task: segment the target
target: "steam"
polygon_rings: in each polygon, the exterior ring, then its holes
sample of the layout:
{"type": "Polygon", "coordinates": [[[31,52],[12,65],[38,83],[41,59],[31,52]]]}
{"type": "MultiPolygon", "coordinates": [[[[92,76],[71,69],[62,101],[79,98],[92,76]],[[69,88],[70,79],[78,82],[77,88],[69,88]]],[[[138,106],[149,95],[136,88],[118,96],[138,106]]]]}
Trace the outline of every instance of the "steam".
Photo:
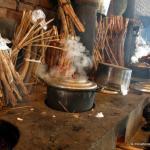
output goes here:
{"type": "Polygon", "coordinates": [[[92,62],[88,55],[87,55],[85,46],[80,42],[80,38],[78,37],[74,37],[76,38],[70,38],[69,40],[69,37],[66,41],[65,45],[68,51],[67,56],[67,58],[71,60],[72,65],[70,69],[72,71],[72,75],[76,72],[81,76],[86,76],[85,68],[90,67],[88,66],[92,66],[92,62]]]}
{"type": "Polygon", "coordinates": [[[141,58],[150,54],[150,45],[146,43],[146,41],[140,36],[138,36],[136,40],[136,47],[134,56],[131,57],[131,62],[134,63],[138,63],[140,58],[141,58]]]}
{"type": "MultiPolygon", "coordinates": [[[[92,66],[92,62],[89,56],[88,55],[86,48],[80,41],[80,38],[78,37],[68,37],[65,41],[64,43],[65,47],[66,51],[67,49],[66,59],[68,59],[69,60],[71,65],[67,68],[67,73],[66,71],[65,77],[72,77],[75,73],[77,78],[87,78],[86,69],[91,68],[92,66]]],[[[54,68],[56,69],[52,69],[50,73],[52,75],[58,76],[58,72],[55,71],[58,69],[54,68]]],[[[62,76],[60,73],[59,76],[62,76]]]]}

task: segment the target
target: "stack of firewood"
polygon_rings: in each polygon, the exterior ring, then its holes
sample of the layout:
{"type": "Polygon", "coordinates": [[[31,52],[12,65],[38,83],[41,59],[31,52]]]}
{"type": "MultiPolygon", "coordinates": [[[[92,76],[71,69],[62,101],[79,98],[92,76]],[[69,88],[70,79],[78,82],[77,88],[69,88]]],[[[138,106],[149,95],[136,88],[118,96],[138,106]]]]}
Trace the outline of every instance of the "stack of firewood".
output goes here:
{"type": "Polygon", "coordinates": [[[0,78],[0,106],[6,105],[10,104],[14,106],[17,104],[17,101],[21,101],[23,97],[23,96],[28,94],[28,92],[23,82],[23,81],[18,73],[15,69],[15,67],[12,62],[10,57],[10,53],[7,51],[0,50],[0,73],[1,71],[0,78]]]}
{"type": "Polygon", "coordinates": [[[124,18],[121,16],[110,16],[112,17],[101,18],[98,24],[97,30],[97,34],[95,42],[94,51],[94,55],[93,59],[95,68],[96,68],[99,62],[104,62],[122,66],[124,66],[124,45],[127,28],[129,19],[124,18]]]}
{"type": "Polygon", "coordinates": [[[22,17],[21,21],[16,30],[12,43],[12,49],[11,49],[6,45],[8,41],[0,37],[0,70],[1,74],[0,75],[0,106],[2,106],[10,104],[14,107],[17,103],[17,102],[23,99],[23,96],[28,95],[28,91],[25,85],[24,81],[27,77],[29,79],[31,75],[35,70],[36,64],[39,63],[45,63],[45,54],[47,47],[54,48],[57,50],[63,50],[63,49],[57,46],[51,45],[51,42],[57,42],[59,41],[58,36],[56,37],[54,33],[54,27],[52,26],[48,27],[47,25],[53,20],[46,21],[41,18],[34,22],[33,21],[32,11],[24,11],[22,17]],[[19,68],[17,62],[20,52],[22,52],[25,54],[20,65],[19,63],[19,68]],[[47,28],[49,29],[44,29],[47,28]]]}
{"type": "Polygon", "coordinates": [[[17,61],[19,56],[20,58],[19,52],[23,53],[23,60],[20,65],[20,62],[19,65],[18,70],[21,76],[24,81],[29,82],[31,75],[34,71],[38,63],[45,63],[45,54],[47,47],[54,48],[58,51],[58,49],[61,50],[59,49],[64,50],[56,46],[55,46],[51,43],[53,42],[57,43],[59,41],[59,37],[55,35],[55,27],[51,26],[46,30],[43,29],[43,27],[45,27],[49,25],[53,20],[53,19],[46,22],[44,23],[42,27],[41,24],[43,20],[41,19],[40,19],[33,23],[32,18],[32,11],[24,11],[23,14],[20,24],[18,26],[14,36],[13,43],[11,58],[15,66],[17,65],[17,61]]]}
{"type": "Polygon", "coordinates": [[[62,48],[64,48],[66,51],[59,51],[54,48],[51,48],[48,50],[47,51],[46,61],[48,65],[49,71],[52,72],[52,71],[55,67],[55,72],[56,70],[57,74],[61,74],[65,76],[66,73],[69,69],[71,65],[71,61],[67,58],[67,48],[66,50],[65,48],[65,44],[64,44],[68,37],[75,37],[76,35],[75,31],[75,27],[77,28],[79,32],[84,32],[85,30],[84,26],[83,25],[78,18],[75,13],[71,4],[71,1],[69,0],[58,0],[58,5],[59,3],[58,10],[58,15],[61,22],[60,26],[60,30],[58,31],[56,27],[54,32],[56,36],[60,35],[60,39],[59,46],[58,43],[59,42],[51,42],[51,44],[56,46],[56,45],[62,48]]]}
{"type": "Polygon", "coordinates": [[[69,0],[58,0],[59,6],[59,12],[62,18],[63,28],[66,29],[65,31],[69,33],[67,30],[69,30],[73,27],[71,27],[72,25],[71,21],[72,23],[73,21],[73,23],[79,31],[80,32],[84,32],[85,30],[84,26],[83,25],[78,18],[75,13],[71,4],[71,1],[69,0]]]}

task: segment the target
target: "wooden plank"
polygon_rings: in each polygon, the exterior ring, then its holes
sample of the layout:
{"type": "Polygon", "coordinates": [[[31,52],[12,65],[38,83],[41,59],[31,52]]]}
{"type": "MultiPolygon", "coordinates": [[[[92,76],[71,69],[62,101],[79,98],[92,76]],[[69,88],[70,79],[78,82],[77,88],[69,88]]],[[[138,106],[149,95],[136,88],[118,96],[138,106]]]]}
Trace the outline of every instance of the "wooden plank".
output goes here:
{"type": "Polygon", "coordinates": [[[14,10],[6,8],[1,8],[0,6],[0,18],[8,18],[13,19],[17,21],[19,21],[21,17],[22,13],[20,12],[18,12],[14,10]]]}
{"type": "Polygon", "coordinates": [[[0,8],[0,18],[4,18],[7,17],[7,8],[0,8]]]}
{"type": "Polygon", "coordinates": [[[0,0],[0,7],[8,8],[16,10],[17,5],[16,0],[0,0]]]}
{"type": "Polygon", "coordinates": [[[33,10],[34,8],[34,6],[33,5],[21,2],[20,1],[18,9],[19,11],[28,10],[33,10]]]}

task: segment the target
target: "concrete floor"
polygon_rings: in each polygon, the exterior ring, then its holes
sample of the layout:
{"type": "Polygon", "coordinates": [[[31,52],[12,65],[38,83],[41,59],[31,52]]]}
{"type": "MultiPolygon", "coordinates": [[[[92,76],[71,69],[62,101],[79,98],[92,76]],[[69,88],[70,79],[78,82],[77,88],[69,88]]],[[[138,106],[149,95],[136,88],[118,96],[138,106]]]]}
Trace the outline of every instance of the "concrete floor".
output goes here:
{"type": "Polygon", "coordinates": [[[60,112],[47,107],[44,102],[46,94],[45,88],[41,87],[40,88],[36,88],[30,97],[29,100],[20,104],[14,108],[11,108],[1,111],[0,114],[1,119],[8,121],[17,126],[20,132],[20,138],[14,150],[78,150],[115,150],[116,136],[122,133],[120,132],[125,130],[122,125],[125,120],[126,124],[130,115],[133,111],[139,107],[143,107],[149,100],[149,95],[144,94],[140,95],[136,93],[130,92],[127,96],[102,94],[98,93],[96,97],[96,107],[92,110],[87,112],[81,113],[74,113],[60,112]],[[104,118],[97,118],[96,115],[100,112],[104,113],[104,118]]]}

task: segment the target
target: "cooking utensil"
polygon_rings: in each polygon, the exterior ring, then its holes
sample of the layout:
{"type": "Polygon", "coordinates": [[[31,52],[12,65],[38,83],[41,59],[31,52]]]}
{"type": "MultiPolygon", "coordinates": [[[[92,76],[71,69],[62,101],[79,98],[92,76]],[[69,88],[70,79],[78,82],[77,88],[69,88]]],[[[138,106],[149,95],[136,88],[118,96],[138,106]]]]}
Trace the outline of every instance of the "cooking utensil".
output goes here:
{"type": "Polygon", "coordinates": [[[136,82],[138,83],[133,83],[131,86],[131,88],[135,89],[135,90],[143,92],[150,93],[150,82],[136,82]]]}
{"type": "Polygon", "coordinates": [[[135,78],[148,79],[150,79],[150,67],[149,67],[145,65],[141,66],[143,65],[131,65],[133,66],[129,66],[133,71],[132,72],[132,76],[135,78]]]}
{"type": "Polygon", "coordinates": [[[56,79],[51,79],[51,81],[47,84],[49,85],[47,89],[47,95],[46,104],[52,108],[63,111],[72,112],[81,112],[90,110],[93,107],[95,99],[95,95],[98,88],[96,83],[87,80],[79,79],[81,80],[66,79],[68,80],[56,79]]]}
{"type": "Polygon", "coordinates": [[[118,91],[123,95],[126,95],[128,92],[129,87],[130,83],[131,76],[132,70],[127,68],[111,64],[105,63],[99,63],[98,68],[96,74],[96,81],[98,85],[111,90],[118,91]]]}

